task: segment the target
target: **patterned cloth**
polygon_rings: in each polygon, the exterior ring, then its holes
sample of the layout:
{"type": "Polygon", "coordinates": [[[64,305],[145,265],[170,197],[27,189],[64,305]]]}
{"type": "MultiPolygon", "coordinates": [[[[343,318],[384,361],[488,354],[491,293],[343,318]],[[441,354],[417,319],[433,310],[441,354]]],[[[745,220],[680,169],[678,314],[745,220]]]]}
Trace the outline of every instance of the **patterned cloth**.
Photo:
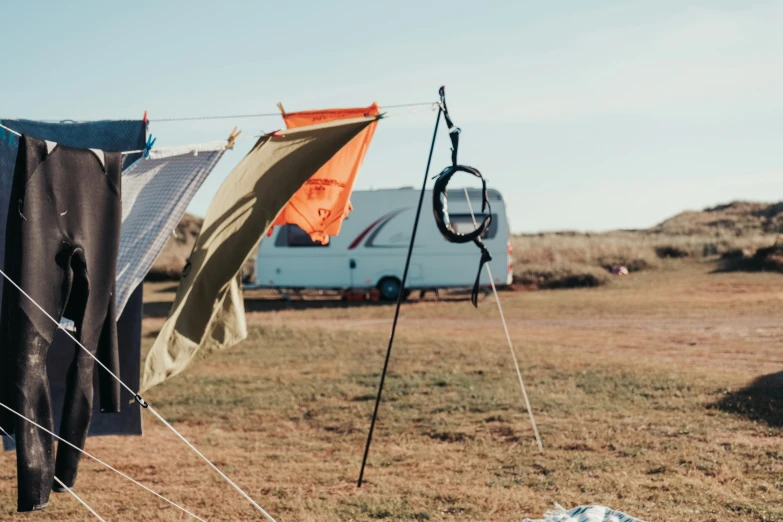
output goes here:
{"type": "Polygon", "coordinates": [[[643,521],[621,512],[613,510],[604,506],[591,505],[587,506],[582,506],[566,511],[563,507],[556,504],[556,509],[545,512],[545,519],[535,520],[526,518],[523,522],[643,522],[643,521]]]}
{"type": "Polygon", "coordinates": [[[121,314],[132,292],[142,281],[163,249],[167,240],[183,216],[189,203],[225,152],[225,142],[213,142],[205,144],[165,149],[152,150],[148,159],[140,159],[123,172],[122,183],[122,196],[123,204],[121,236],[117,272],[117,315],[121,314]]]}

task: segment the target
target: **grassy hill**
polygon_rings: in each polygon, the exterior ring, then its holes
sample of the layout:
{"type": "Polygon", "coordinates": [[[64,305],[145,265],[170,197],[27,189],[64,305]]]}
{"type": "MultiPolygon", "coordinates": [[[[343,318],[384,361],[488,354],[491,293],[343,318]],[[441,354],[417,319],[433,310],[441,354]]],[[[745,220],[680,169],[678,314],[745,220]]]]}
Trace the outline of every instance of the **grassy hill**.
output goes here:
{"type": "Polygon", "coordinates": [[[148,280],[178,280],[188,258],[203,223],[203,219],[189,214],[185,215],[169,238],[161,254],[156,261],[147,277],[148,280]]]}
{"type": "Polygon", "coordinates": [[[783,231],[783,203],[766,203],[738,201],[698,211],[685,211],[649,229],[616,231],[601,233],[562,232],[519,235],[512,239],[514,250],[515,281],[520,284],[542,288],[551,288],[581,286],[596,286],[607,283],[612,277],[607,269],[615,265],[624,265],[632,272],[659,267],[668,259],[688,258],[693,259],[708,258],[722,259],[721,269],[767,269],[778,270],[783,264],[768,258],[778,256],[778,249],[772,248],[783,231]]]}
{"type": "Polygon", "coordinates": [[[775,203],[767,203],[740,201],[730,203],[698,211],[686,211],[666,220],[652,229],[651,232],[673,235],[734,235],[739,237],[751,235],[783,233],[783,202],[775,203]]]}

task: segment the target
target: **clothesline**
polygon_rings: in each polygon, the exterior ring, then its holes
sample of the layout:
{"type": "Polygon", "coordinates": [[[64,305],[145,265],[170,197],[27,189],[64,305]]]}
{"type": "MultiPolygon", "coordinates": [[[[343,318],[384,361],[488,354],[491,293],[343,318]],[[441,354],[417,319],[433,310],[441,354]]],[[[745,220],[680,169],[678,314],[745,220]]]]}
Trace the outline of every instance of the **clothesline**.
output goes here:
{"type": "MultiPolygon", "coordinates": [[[[191,121],[198,120],[209,120],[241,118],[280,116],[280,113],[265,113],[263,114],[251,114],[227,116],[213,116],[163,119],[149,120],[156,122],[191,121]]],[[[424,103],[401,104],[384,106],[385,109],[389,109],[413,107],[418,107],[420,108],[391,115],[384,113],[380,115],[378,119],[384,119],[392,117],[396,117],[413,113],[420,112],[422,107],[427,107],[435,110],[438,106],[438,102],[428,102],[424,103]]],[[[0,123],[1,128],[21,138],[22,134],[0,123]]],[[[146,152],[146,149],[123,151],[122,155],[139,154],[146,152]]],[[[237,138],[236,141],[244,141],[250,139],[257,139],[265,134],[237,138]]],[[[54,120],[40,120],[44,122],[58,122],[54,120]]],[[[66,120],[75,122],[75,120],[66,120]]]]}
{"type": "MultiPolygon", "coordinates": [[[[19,137],[23,135],[22,134],[0,123],[0,128],[1,128],[19,137]]],[[[146,152],[146,149],[140,149],[142,150],[123,151],[122,154],[125,155],[134,154],[138,154],[146,152]]],[[[154,150],[160,150],[158,149],[150,149],[150,152],[154,150]]]]}
{"type": "MultiPolygon", "coordinates": [[[[59,328],[64,330],[67,336],[91,357],[94,359],[95,363],[99,366],[121,385],[125,390],[134,395],[138,403],[152,414],[196,454],[203,460],[230,485],[247,500],[262,514],[271,522],[275,521],[258,504],[237,485],[232,481],[215,465],[169,423],[149,404],[137,393],[120,379],[116,370],[111,370],[104,365],[95,355],[91,353],[75,338],[60,325],[59,328]]],[[[120,150],[140,145],[144,146],[144,151],[149,151],[153,149],[153,142],[152,137],[148,136],[149,140],[145,146],[142,140],[144,136],[145,125],[138,125],[139,121],[123,122],[128,128],[132,128],[136,136],[136,141],[124,140],[125,144],[117,144],[115,150],[120,150]]],[[[358,116],[363,116],[350,121],[345,124],[354,127],[367,127],[374,129],[378,121],[383,115],[378,116],[377,106],[372,106],[372,118],[369,117],[368,110],[363,108],[356,111],[358,116]]],[[[17,123],[5,122],[18,129],[21,133],[14,129],[7,127],[0,120],[0,125],[10,133],[6,135],[8,145],[12,147],[16,145],[15,140],[11,138],[11,134],[19,136],[34,135],[38,132],[46,134],[44,130],[35,130],[26,126],[24,122],[17,123]]],[[[338,150],[343,150],[337,146],[345,147],[344,141],[350,138],[349,133],[343,133],[333,132],[335,136],[328,136],[322,140],[326,142],[325,147],[331,146],[338,150]]],[[[37,303],[18,285],[0,269],[0,274],[17,289],[19,293],[28,299],[44,314],[57,325],[57,321],[53,316],[49,314],[37,303]]],[[[420,110],[425,110],[437,108],[437,104],[405,104],[404,106],[410,108],[407,110],[395,111],[392,115],[396,116],[406,112],[412,112],[420,110]]],[[[300,172],[308,172],[312,162],[306,150],[299,155],[306,159],[299,160],[304,166],[300,168],[291,169],[300,172]]],[[[236,127],[227,142],[221,140],[217,145],[218,149],[222,155],[222,149],[227,146],[231,146],[236,136],[236,127]]],[[[277,140],[271,140],[270,146],[275,146],[284,148],[285,143],[278,143],[277,140]]],[[[322,126],[327,130],[331,131],[331,126],[335,126],[338,124],[328,124],[322,126]]],[[[53,141],[65,140],[66,138],[51,137],[53,141]]],[[[85,504],[86,508],[97,517],[99,516],[85,504]]],[[[316,132],[316,135],[325,134],[330,134],[327,132],[316,132]]],[[[49,142],[48,145],[50,149],[54,142],[49,142]]],[[[263,144],[267,137],[261,139],[261,144],[263,144]]],[[[287,133],[293,133],[293,131],[281,131],[287,133]]],[[[101,154],[96,154],[99,158],[103,158],[101,154]]],[[[70,127],[67,125],[62,125],[58,127],[70,127]]],[[[112,145],[102,145],[105,147],[112,147],[112,145]]],[[[41,143],[36,141],[36,145],[41,145],[41,143]]],[[[27,422],[31,419],[23,418],[27,422]]],[[[268,133],[263,136],[270,136],[268,133]]],[[[21,145],[24,145],[24,138],[21,145]]],[[[5,407],[1,402],[0,406],[5,407]]],[[[286,121],[286,126],[290,123],[286,121]]],[[[187,148],[196,146],[186,146],[187,148]]],[[[118,153],[114,158],[117,159],[118,153]]],[[[322,127],[316,127],[317,130],[322,127]]],[[[85,145],[79,145],[80,148],[85,145]]],[[[36,149],[41,148],[36,146],[36,149]]],[[[125,188],[123,185],[123,192],[125,188]]]]}
{"type": "MultiPolygon", "coordinates": [[[[253,118],[279,117],[281,112],[271,112],[269,113],[253,113],[230,115],[213,115],[203,116],[181,117],[160,118],[149,120],[152,123],[182,122],[187,121],[212,120],[246,119],[253,118]]],[[[421,102],[417,103],[411,103],[384,105],[380,106],[383,110],[413,107],[433,106],[437,106],[438,102],[421,102]]],[[[39,120],[46,123],[83,123],[91,121],[89,120],[75,120],[67,119],[65,120],[39,120]]],[[[121,120],[106,120],[109,121],[123,121],[121,120]]]]}
{"type": "MultiPolygon", "coordinates": [[[[244,118],[252,118],[275,117],[280,116],[280,112],[274,112],[272,113],[246,114],[234,115],[201,116],[172,118],[163,118],[152,120],[156,123],[165,122],[194,121],[201,120],[239,119],[244,118]]],[[[438,102],[423,102],[419,103],[414,103],[387,105],[380,106],[384,109],[391,109],[413,107],[432,106],[436,106],[438,102]]]]}

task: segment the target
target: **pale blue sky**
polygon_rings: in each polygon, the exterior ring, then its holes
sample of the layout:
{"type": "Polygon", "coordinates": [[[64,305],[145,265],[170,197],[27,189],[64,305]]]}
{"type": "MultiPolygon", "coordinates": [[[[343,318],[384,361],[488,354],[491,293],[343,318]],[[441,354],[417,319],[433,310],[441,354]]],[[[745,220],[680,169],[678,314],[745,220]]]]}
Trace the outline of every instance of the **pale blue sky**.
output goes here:
{"type": "MultiPolygon", "coordinates": [[[[505,195],[513,231],[565,229],[597,230],[650,226],[677,212],[736,199],[783,200],[783,1],[518,1],[276,2],[139,1],[131,2],[0,2],[0,27],[3,40],[0,67],[0,116],[39,119],[139,118],[148,109],[158,147],[225,138],[235,123],[248,135],[283,127],[280,118],[155,124],[155,118],[271,112],[281,100],[288,111],[381,103],[392,104],[435,100],[438,86],[445,83],[452,116],[463,129],[460,161],[481,168],[491,184],[505,195]]],[[[435,114],[426,111],[381,121],[356,188],[379,188],[421,184],[435,114]]],[[[190,207],[192,212],[203,214],[215,189],[249,146],[248,141],[227,155],[190,207]]],[[[448,163],[448,142],[444,132],[433,165],[435,173],[448,163]]]]}

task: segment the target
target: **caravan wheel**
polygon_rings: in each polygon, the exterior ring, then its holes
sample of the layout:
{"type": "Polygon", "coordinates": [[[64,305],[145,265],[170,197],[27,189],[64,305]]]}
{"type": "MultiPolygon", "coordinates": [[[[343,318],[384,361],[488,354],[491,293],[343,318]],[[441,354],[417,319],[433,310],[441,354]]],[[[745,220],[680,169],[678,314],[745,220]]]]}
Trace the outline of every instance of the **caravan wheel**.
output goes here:
{"type": "Polygon", "coordinates": [[[400,280],[395,277],[383,277],[378,284],[381,300],[392,301],[397,299],[400,291],[401,285],[400,280]]]}

